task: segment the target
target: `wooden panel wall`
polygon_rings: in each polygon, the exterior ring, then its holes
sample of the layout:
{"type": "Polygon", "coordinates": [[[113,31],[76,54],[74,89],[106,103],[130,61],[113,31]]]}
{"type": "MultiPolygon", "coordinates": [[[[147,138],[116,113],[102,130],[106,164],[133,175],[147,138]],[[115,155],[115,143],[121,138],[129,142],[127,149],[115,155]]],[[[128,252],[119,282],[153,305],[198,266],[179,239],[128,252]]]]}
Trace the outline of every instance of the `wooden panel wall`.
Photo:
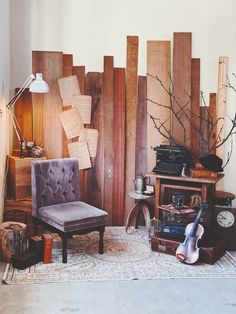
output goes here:
{"type": "MultiPolygon", "coordinates": [[[[148,100],[147,106],[147,110],[149,115],[151,115],[155,118],[160,120],[156,120],[158,127],[161,121],[161,123],[165,122],[165,127],[170,131],[170,111],[162,106],[170,106],[170,99],[168,94],[158,81],[152,77],[158,76],[161,81],[166,89],[169,90],[170,88],[170,62],[171,48],[170,41],[147,41],[147,73],[151,75],[147,77],[147,98],[153,101],[162,105],[161,107],[155,104],[148,100]]],[[[152,148],[161,144],[166,140],[158,131],[155,127],[149,116],[147,118],[147,163],[148,172],[152,170],[156,163],[156,158],[155,153],[152,148]]]]}
{"type": "Polygon", "coordinates": [[[33,137],[36,143],[43,146],[45,150],[45,154],[47,158],[58,158],[62,156],[62,128],[61,123],[57,114],[62,111],[62,98],[61,100],[57,78],[62,77],[63,61],[63,56],[61,52],[51,52],[33,51],[32,56],[32,65],[33,73],[42,72],[44,78],[48,84],[50,89],[49,93],[43,95],[43,94],[32,93],[33,107],[33,137]]]}
{"type": "Polygon", "coordinates": [[[194,58],[193,60],[192,58],[191,71],[191,116],[190,135],[191,137],[190,148],[197,162],[198,159],[199,161],[200,153],[200,132],[199,134],[200,126],[200,59],[198,58],[194,58]]]}
{"type": "Polygon", "coordinates": [[[125,127],[126,131],[125,150],[125,218],[128,213],[132,205],[133,201],[128,195],[129,192],[133,191],[134,187],[133,181],[135,177],[135,154],[136,132],[136,118],[137,96],[137,90],[138,68],[138,36],[127,36],[127,49],[126,72],[126,123],[125,127]]]}
{"type": "Polygon", "coordinates": [[[210,119],[210,134],[209,145],[209,149],[210,153],[215,154],[216,152],[216,129],[215,125],[216,121],[216,93],[210,93],[209,105],[210,119]]]}
{"type": "Polygon", "coordinates": [[[186,144],[189,149],[191,147],[190,142],[190,117],[191,103],[190,99],[191,95],[191,69],[192,33],[174,33],[173,50],[173,76],[174,94],[175,100],[173,103],[173,107],[175,111],[178,115],[179,121],[178,121],[174,115],[172,117],[172,132],[175,139],[177,143],[184,144],[184,129],[185,127],[186,135],[186,144]],[[184,113],[180,108],[185,108],[184,113]],[[181,124],[178,122],[181,120],[181,124]],[[181,125],[182,123],[184,127],[182,127],[181,125]],[[188,117],[187,119],[186,114],[188,117]]]}
{"type": "Polygon", "coordinates": [[[113,205],[112,203],[113,211],[112,221],[113,225],[123,225],[124,219],[124,203],[125,189],[124,191],[125,183],[125,68],[114,68],[114,90],[113,88],[114,94],[113,98],[114,104],[113,111],[114,115],[113,134],[114,151],[113,170],[113,205]]]}

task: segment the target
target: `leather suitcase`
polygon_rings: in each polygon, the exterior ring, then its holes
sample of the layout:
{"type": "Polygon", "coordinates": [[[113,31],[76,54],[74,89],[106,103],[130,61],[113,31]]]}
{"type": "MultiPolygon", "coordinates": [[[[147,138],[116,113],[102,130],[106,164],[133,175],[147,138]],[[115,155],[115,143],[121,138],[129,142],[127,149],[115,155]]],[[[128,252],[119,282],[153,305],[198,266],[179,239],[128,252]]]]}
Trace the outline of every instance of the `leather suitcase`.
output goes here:
{"type": "Polygon", "coordinates": [[[203,263],[210,264],[212,265],[213,264],[223,256],[226,252],[226,248],[223,239],[219,239],[215,238],[217,239],[211,239],[207,240],[199,241],[200,251],[200,261],[203,263]]]}
{"type": "Polygon", "coordinates": [[[17,256],[13,256],[12,261],[12,266],[15,268],[22,270],[26,268],[36,264],[41,261],[40,255],[36,252],[27,251],[17,256]]]}
{"type": "Polygon", "coordinates": [[[180,243],[180,241],[173,239],[168,238],[161,235],[156,235],[158,236],[152,236],[151,239],[151,250],[157,252],[163,253],[166,254],[175,255],[176,250],[180,243]]]}

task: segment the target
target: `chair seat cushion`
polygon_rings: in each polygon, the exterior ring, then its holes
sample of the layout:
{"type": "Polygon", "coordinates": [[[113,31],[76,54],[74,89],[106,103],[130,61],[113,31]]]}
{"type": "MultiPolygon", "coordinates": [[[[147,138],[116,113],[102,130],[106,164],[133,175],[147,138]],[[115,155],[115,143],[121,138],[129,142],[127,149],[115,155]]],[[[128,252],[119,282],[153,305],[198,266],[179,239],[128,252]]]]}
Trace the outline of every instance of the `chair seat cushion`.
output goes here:
{"type": "Polygon", "coordinates": [[[71,202],[42,207],[38,209],[37,214],[37,218],[55,227],[56,228],[66,232],[79,230],[87,228],[105,225],[107,220],[107,212],[104,211],[88,204],[80,201],[74,201],[76,202],[71,202]]]}

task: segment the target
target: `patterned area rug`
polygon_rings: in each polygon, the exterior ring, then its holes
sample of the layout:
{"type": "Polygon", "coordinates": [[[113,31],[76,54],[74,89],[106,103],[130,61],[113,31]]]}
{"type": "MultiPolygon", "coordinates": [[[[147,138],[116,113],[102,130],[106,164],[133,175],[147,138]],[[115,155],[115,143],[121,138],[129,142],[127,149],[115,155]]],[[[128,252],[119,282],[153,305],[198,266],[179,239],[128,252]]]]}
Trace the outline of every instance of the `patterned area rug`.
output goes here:
{"type": "Polygon", "coordinates": [[[61,242],[58,237],[54,238],[55,243],[53,251],[53,256],[52,263],[48,264],[39,263],[24,270],[16,270],[8,263],[3,278],[3,282],[7,284],[18,284],[35,283],[58,282],[92,281],[105,280],[123,280],[146,279],[196,278],[236,278],[236,259],[228,253],[213,265],[200,264],[190,265],[186,265],[179,262],[174,256],[152,252],[150,246],[145,229],[132,230],[127,234],[123,227],[107,227],[105,232],[104,243],[105,253],[102,255],[98,254],[98,233],[96,232],[81,236],[76,236],[69,241],[68,258],[68,263],[64,265],[61,261],[61,242]]]}

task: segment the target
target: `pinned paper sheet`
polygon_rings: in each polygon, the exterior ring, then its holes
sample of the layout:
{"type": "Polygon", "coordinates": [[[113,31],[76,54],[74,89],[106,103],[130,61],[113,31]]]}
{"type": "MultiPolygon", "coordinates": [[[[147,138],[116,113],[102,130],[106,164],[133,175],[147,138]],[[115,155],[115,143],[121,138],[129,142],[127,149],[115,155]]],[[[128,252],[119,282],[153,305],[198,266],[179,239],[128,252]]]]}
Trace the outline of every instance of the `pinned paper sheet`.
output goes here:
{"type": "Polygon", "coordinates": [[[74,95],[72,99],[72,105],[74,106],[78,106],[81,116],[82,120],[84,124],[90,124],[91,122],[91,111],[92,97],[88,95],[74,95]]]}
{"type": "Polygon", "coordinates": [[[80,113],[77,107],[74,107],[68,110],[62,111],[59,115],[61,121],[66,134],[67,139],[71,139],[76,137],[79,136],[81,131],[84,127],[82,119],[80,115],[80,113]]]}
{"type": "Polygon", "coordinates": [[[82,142],[73,142],[68,144],[68,146],[69,156],[72,157],[77,158],[79,162],[79,169],[81,170],[89,168],[91,168],[91,162],[88,149],[87,143],[84,141],[82,142]]]}
{"type": "Polygon", "coordinates": [[[98,132],[96,129],[92,129],[84,128],[85,129],[81,130],[79,138],[79,141],[85,141],[88,143],[88,147],[89,151],[91,157],[96,157],[97,146],[98,136],[98,132]]]}
{"type": "Polygon", "coordinates": [[[71,75],[73,76],[63,77],[58,79],[58,82],[61,96],[63,100],[63,105],[71,105],[73,96],[76,94],[81,94],[80,91],[78,80],[76,75],[71,75]]]}

